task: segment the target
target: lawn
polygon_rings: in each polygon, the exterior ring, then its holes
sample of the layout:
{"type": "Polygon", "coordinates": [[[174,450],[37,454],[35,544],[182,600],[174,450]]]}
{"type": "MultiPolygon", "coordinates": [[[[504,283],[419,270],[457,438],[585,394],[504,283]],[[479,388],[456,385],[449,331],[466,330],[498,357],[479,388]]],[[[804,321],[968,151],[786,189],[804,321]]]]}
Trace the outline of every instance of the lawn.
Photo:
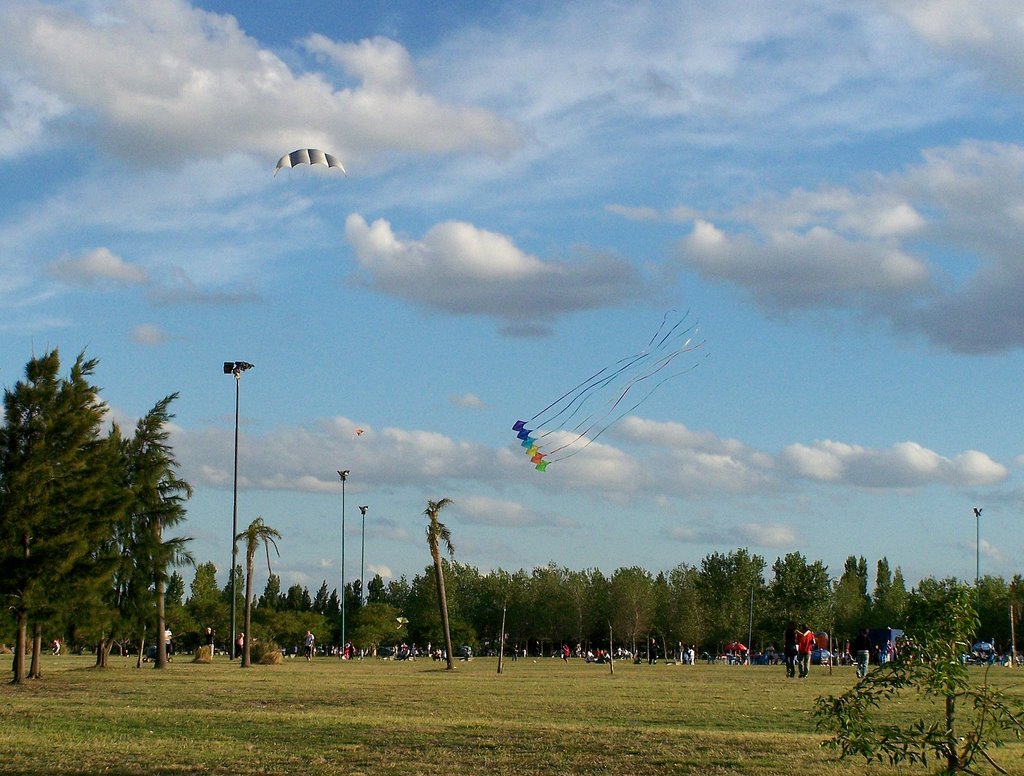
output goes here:
{"type": "MultiPolygon", "coordinates": [[[[815,732],[811,712],[816,696],[840,692],[854,682],[853,668],[814,668],[808,680],[787,680],[781,667],[682,666],[617,663],[611,675],[607,666],[555,659],[506,661],[500,676],[493,658],[460,663],[454,673],[431,661],[399,662],[371,660],[350,663],[328,658],[241,669],[221,656],[212,664],[194,664],[181,655],[165,671],[133,668],[134,662],[116,657],[104,672],[91,668],[91,657],[68,656],[45,659],[43,680],[0,687],[0,773],[217,774],[550,774],[787,774],[813,771],[815,775],[934,772],[867,765],[863,760],[838,761],[833,751],[819,747],[823,735],[815,732]]],[[[1024,694],[1024,671],[994,669],[989,677],[1014,694],[1024,694]]],[[[1024,773],[1024,746],[1015,743],[997,755],[1011,773],[1024,773]]],[[[909,717],[923,713],[912,701],[896,711],[909,717]]]]}

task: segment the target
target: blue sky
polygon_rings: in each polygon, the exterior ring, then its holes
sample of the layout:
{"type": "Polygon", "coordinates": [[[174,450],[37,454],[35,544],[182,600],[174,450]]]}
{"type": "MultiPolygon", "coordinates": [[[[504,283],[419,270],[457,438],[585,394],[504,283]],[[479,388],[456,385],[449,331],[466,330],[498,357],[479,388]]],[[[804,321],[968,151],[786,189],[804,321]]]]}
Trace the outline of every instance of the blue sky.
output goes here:
{"type": "Polygon", "coordinates": [[[101,361],[96,377],[113,417],[128,427],[166,393],[179,392],[173,439],[184,475],[195,487],[186,529],[197,557],[225,569],[230,553],[234,381],[221,370],[225,359],[256,364],[241,380],[239,524],[260,515],[283,533],[276,570],[287,584],[340,580],[341,487],[335,470],[351,470],[346,489],[346,579],[358,577],[361,503],[367,505],[366,574],[415,575],[428,564],[421,514],[427,500],[448,497],[457,559],[485,570],[529,568],[551,561],[574,568],[640,566],[656,571],[744,546],[769,560],[796,550],[840,573],[846,556],[887,557],[912,582],[929,575],[973,577],[976,560],[974,506],[982,506],[981,572],[1009,576],[1020,571],[1022,348],[1024,341],[1024,63],[1019,46],[1024,10],[1014,1],[513,3],[293,3],[135,1],[13,2],[0,9],[0,307],[0,381],[10,387],[32,354],[57,346],[68,363],[82,350],[101,361]],[[578,455],[538,473],[522,454],[510,428],[600,368],[639,350],[672,310],[700,327],[699,367],[670,381],[578,455]],[[349,176],[317,167],[273,172],[278,156],[308,146],[340,156],[349,176]]]}

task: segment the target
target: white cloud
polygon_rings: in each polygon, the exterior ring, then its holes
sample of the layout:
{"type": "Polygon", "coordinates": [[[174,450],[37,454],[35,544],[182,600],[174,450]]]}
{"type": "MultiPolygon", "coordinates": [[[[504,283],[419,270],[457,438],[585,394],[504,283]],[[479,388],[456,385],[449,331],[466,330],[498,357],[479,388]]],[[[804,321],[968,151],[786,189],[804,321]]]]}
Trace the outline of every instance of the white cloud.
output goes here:
{"type": "Polygon", "coordinates": [[[450,400],[455,406],[466,409],[483,409],[487,406],[475,393],[471,393],[460,394],[449,396],[450,400]]]}
{"type": "MultiPolygon", "coordinates": [[[[390,427],[356,436],[355,429],[364,426],[347,418],[320,419],[314,426],[280,427],[258,438],[242,433],[239,443],[248,463],[238,480],[246,487],[321,493],[340,492],[340,483],[336,475],[337,461],[344,460],[351,469],[367,473],[361,482],[384,483],[396,487],[459,479],[500,479],[505,466],[503,452],[455,439],[437,432],[390,427]]],[[[188,476],[198,483],[221,485],[231,480],[232,439],[228,433],[210,429],[176,435],[175,448],[182,450],[181,461],[190,469],[188,476]]]]}
{"type": "Polygon", "coordinates": [[[1024,7],[1016,0],[985,0],[981,2],[971,2],[967,0],[894,0],[888,5],[906,18],[922,38],[946,55],[963,58],[980,66],[988,76],[999,80],[1012,88],[1019,89],[1024,81],[1024,60],[1021,56],[1020,43],[1024,28],[1024,7]]]}
{"type": "Polygon", "coordinates": [[[793,548],[796,544],[797,538],[793,529],[789,526],[777,524],[744,523],[738,527],[738,535],[743,542],[748,542],[760,547],[783,548],[793,548]]]}
{"type": "Polygon", "coordinates": [[[48,123],[57,119],[67,111],[67,107],[57,96],[35,86],[24,79],[10,73],[0,73],[0,115],[4,120],[0,122],[0,158],[13,157],[37,145],[48,123]]]}
{"type": "Polygon", "coordinates": [[[680,243],[680,257],[684,263],[710,279],[729,281],[748,289],[759,304],[771,309],[818,306],[843,306],[857,302],[865,295],[888,296],[903,294],[920,288],[928,281],[928,272],[924,264],[894,245],[864,240],[852,240],[826,226],[814,226],[806,231],[775,229],[756,240],[742,234],[727,234],[708,221],[696,220],[692,233],[680,243]]]}
{"type": "Polygon", "coordinates": [[[912,442],[902,442],[884,450],[874,449],[823,439],[811,445],[795,444],[786,447],[780,457],[780,462],[796,476],[814,481],[873,488],[895,488],[918,487],[931,484],[943,484],[953,486],[977,486],[998,484],[1007,478],[1008,470],[983,453],[976,451],[967,451],[949,459],[912,442]]]}
{"type": "Polygon", "coordinates": [[[118,285],[139,285],[148,283],[147,273],[141,268],[126,261],[106,248],[102,247],[87,251],[79,256],[64,256],[51,263],[49,270],[51,275],[67,283],[90,286],[108,282],[118,285]]]}
{"type": "Polygon", "coordinates": [[[19,74],[19,103],[0,105],[25,141],[40,134],[39,125],[58,115],[77,113],[86,119],[80,122],[111,155],[154,164],[247,151],[273,158],[296,147],[323,147],[344,157],[368,157],[384,150],[436,152],[508,150],[519,142],[513,125],[484,109],[447,104],[416,91],[410,80],[412,65],[401,45],[380,38],[355,44],[338,44],[318,35],[306,42],[312,54],[324,54],[364,83],[339,89],[324,72],[297,72],[242,31],[233,17],[194,8],[181,0],[125,0],[98,14],[67,6],[59,8],[30,2],[8,3],[0,18],[6,34],[4,67],[19,74]]]}
{"type": "Polygon", "coordinates": [[[575,262],[544,261],[519,249],[509,237],[457,221],[442,222],[430,228],[420,240],[398,237],[387,220],[379,218],[369,225],[360,214],[351,214],[346,221],[346,238],[355,250],[358,263],[376,289],[448,313],[493,316],[515,325],[524,318],[543,323],[568,312],[609,306],[640,297],[646,292],[643,281],[628,262],[607,256],[589,256],[575,262]]]}
{"type": "Polygon", "coordinates": [[[163,344],[169,340],[168,336],[164,330],[157,324],[140,324],[132,329],[130,333],[131,340],[137,344],[151,346],[155,346],[163,344]]]}
{"type": "Polygon", "coordinates": [[[764,196],[714,220],[697,218],[690,233],[679,242],[676,255],[681,265],[710,279],[730,283],[746,291],[763,309],[774,311],[840,308],[862,311],[887,321],[900,330],[923,334],[939,347],[960,352],[997,352],[1024,346],[1024,310],[1018,302],[1024,293],[1024,267],[1019,260],[1019,246],[1024,243],[1024,145],[966,142],[956,146],[925,150],[921,162],[894,173],[864,175],[861,191],[826,186],[816,191],[795,190],[784,196],[764,196]]]}
{"type": "Polygon", "coordinates": [[[367,563],[367,569],[370,579],[374,575],[378,575],[385,580],[390,579],[394,577],[391,567],[386,565],[381,564],[367,563]]]}
{"type": "Polygon", "coordinates": [[[540,525],[550,522],[544,517],[516,502],[479,496],[465,496],[458,499],[455,504],[455,509],[468,523],[506,527],[523,527],[540,525]]]}

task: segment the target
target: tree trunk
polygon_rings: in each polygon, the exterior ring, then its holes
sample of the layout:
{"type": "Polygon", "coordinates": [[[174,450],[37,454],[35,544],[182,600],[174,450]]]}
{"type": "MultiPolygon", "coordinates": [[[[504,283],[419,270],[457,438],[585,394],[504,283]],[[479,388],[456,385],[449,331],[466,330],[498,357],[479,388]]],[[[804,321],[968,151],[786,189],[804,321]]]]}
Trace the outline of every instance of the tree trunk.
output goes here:
{"type": "Polygon", "coordinates": [[[445,639],[447,664],[447,670],[454,670],[455,666],[453,656],[452,644],[450,632],[447,603],[441,560],[439,552],[434,552],[434,557],[435,573],[438,592],[439,607],[445,639]]]}
{"type": "Polygon", "coordinates": [[[154,662],[154,668],[162,669],[167,667],[168,662],[166,636],[165,606],[164,583],[161,571],[158,569],[156,584],[157,611],[156,656],[154,662]]]}
{"type": "Polygon", "coordinates": [[[12,684],[19,684],[24,682],[25,676],[25,654],[27,643],[27,612],[19,609],[17,613],[17,627],[15,649],[12,668],[13,673],[12,684]]]}
{"type": "Polygon", "coordinates": [[[243,651],[241,667],[251,667],[251,612],[252,590],[253,564],[252,555],[247,558],[247,570],[245,590],[244,621],[244,630],[243,651]]]}
{"type": "MultiPolygon", "coordinates": [[[[947,772],[952,773],[956,773],[960,771],[959,755],[958,744],[955,732],[955,700],[952,694],[947,694],[945,701],[947,744],[947,772]]],[[[947,689],[947,693],[952,692],[947,689]]]]}
{"type": "Polygon", "coordinates": [[[42,679],[41,664],[42,623],[34,623],[33,628],[31,663],[28,675],[30,679],[42,679]]]}

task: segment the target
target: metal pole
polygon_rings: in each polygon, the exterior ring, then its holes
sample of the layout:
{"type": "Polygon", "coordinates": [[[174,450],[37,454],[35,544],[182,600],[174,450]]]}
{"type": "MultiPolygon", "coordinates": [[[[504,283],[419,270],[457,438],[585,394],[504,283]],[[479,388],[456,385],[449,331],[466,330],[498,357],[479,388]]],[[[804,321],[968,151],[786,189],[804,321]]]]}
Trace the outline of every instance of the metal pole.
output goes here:
{"type": "Polygon", "coordinates": [[[1010,666],[1012,667],[1018,664],[1015,636],[1014,610],[1013,604],[1010,604],[1009,608],[1011,637],[1011,657],[1010,666]]]}
{"type": "Polygon", "coordinates": [[[341,647],[340,657],[344,658],[346,643],[346,611],[345,600],[346,598],[345,589],[345,486],[349,470],[340,470],[338,473],[342,483],[342,524],[341,547],[341,647]]]}
{"type": "Polygon", "coordinates": [[[237,370],[233,371],[236,381],[236,392],[234,428],[234,457],[233,480],[232,540],[231,563],[229,573],[231,597],[231,657],[233,661],[236,657],[235,644],[237,636],[237,598],[235,569],[237,561],[237,518],[239,423],[240,383],[241,372],[237,370]]]}
{"type": "Polygon", "coordinates": [[[243,372],[253,368],[253,364],[243,361],[224,362],[223,368],[224,374],[231,374],[236,380],[234,431],[233,497],[232,515],[231,558],[231,565],[229,571],[229,585],[231,597],[231,628],[229,653],[232,659],[236,658],[235,646],[237,619],[237,598],[235,568],[237,564],[237,544],[236,539],[237,533],[238,467],[239,433],[240,378],[243,372]]]}
{"type": "Polygon", "coordinates": [[[499,652],[497,666],[497,673],[501,675],[503,666],[503,647],[505,639],[505,631],[506,611],[507,605],[503,605],[499,641],[499,652]]]}
{"type": "Polygon", "coordinates": [[[360,601],[362,605],[367,599],[367,589],[365,580],[364,571],[365,566],[364,562],[365,556],[365,517],[369,507],[364,505],[359,507],[362,519],[361,542],[360,592],[361,594],[360,601]]]}
{"type": "Polygon", "coordinates": [[[980,629],[981,610],[980,609],[980,520],[982,508],[975,507],[973,510],[976,520],[976,578],[975,582],[976,592],[976,610],[980,629]]]}

